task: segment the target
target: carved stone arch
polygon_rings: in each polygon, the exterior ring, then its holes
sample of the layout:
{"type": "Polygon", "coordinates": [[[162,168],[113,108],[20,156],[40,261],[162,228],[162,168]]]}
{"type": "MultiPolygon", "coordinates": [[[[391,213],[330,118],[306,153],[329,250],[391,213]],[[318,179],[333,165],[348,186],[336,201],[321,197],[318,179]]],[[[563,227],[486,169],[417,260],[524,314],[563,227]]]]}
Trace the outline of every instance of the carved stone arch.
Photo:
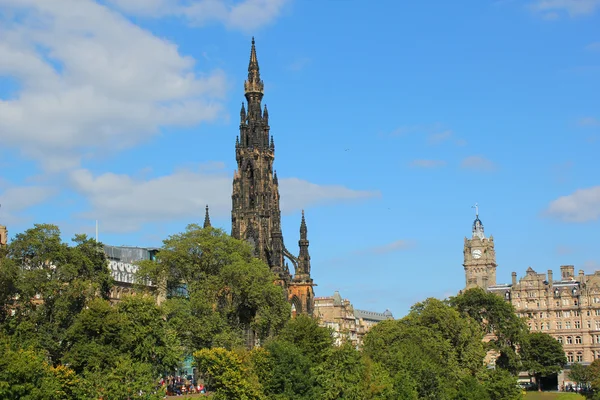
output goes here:
{"type": "Polygon", "coordinates": [[[245,234],[245,238],[246,242],[250,244],[253,250],[254,257],[255,256],[257,256],[259,243],[258,242],[258,237],[257,233],[254,229],[253,225],[249,224],[245,234]]]}
{"type": "Polygon", "coordinates": [[[295,295],[291,298],[290,302],[294,307],[297,314],[301,314],[303,311],[302,303],[299,298],[295,295]]]}
{"type": "Polygon", "coordinates": [[[254,174],[255,167],[255,163],[253,159],[251,158],[245,158],[242,163],[240,170],[240,171],[243,175],[249,168],[254,174]]]}

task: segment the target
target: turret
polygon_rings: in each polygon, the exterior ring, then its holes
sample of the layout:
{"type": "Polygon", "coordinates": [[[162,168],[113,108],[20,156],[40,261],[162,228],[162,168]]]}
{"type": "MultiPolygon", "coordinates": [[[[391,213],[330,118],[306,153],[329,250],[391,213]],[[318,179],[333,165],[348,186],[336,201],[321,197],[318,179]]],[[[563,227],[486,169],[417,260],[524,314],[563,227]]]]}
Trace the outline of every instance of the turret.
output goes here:
{"type": "Polygon", "coordinates": [[[308,248],[309,246],[309,242],[307,238],[307,227],[304,214],[304,210],[302,210],[302,215],[300,227],[300,234],[299,247],[300,251],[298,259],[298,269],[295,273],[294,280],[299,280],[306,281],[310,280],[310,257],[308,248]]]}
{"type": "Polygon", "coordinates": [[[206,205],[205,212],[205,217],[203,226],[204,228],[208,228],[212,226],[211,225],[209,213],[209,207],[210,206],[206,205]]]}
{"type": "Polygon", "coordinates": [[[243,124],[246,122],[246,114],[245,105],[243,101],[240,113],[240,123],[243,124]]]}

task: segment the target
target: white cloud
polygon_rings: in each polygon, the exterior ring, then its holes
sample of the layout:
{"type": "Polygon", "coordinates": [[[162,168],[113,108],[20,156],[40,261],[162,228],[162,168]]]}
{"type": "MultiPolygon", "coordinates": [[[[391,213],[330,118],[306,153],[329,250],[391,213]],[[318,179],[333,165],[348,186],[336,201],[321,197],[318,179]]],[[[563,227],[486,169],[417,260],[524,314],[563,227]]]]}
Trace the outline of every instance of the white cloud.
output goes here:
{"type": "Polygon", "coordinates": [[[536,0],[529,5],[535,11],[539,13],[544,17],[548,17],[548,15],[558,16],[558,13],[565,13],[572,17],[584,16],[593,14],[600,6],[600,0],[536,0]]]}
{"type": "Polygon", "coordinates": [[[443,142],[451,138],[453,134],[451,130],[447,130],[445,131],[439,132],[429,135],[428,139],[428,143],[433,145],[442,143],[443,142]]]}
{"type": "Polygon", "coordinates": [[[600,51],[600,42],[595,42],[588,44],[585,48],[586,50],[593,51],[600,51]]]}
{"type": "Polygon", "coordinates": [[[356,254],[384,254],[402,250],[406,250],[414,248],[417,244],[411,240],[396,240],[396,241],[383,245],[377,246],[362,250],[359,250],[353,253],[356,254]]]}
{"type": "Polygon", "coordinates": [[[492,171],[496,169],[496,165],[492,161],[485,158],[481,156],[469,156],[461,161],[461,168],[466,169],[481,171],[492,171]]]}
{"type": "Polygon", "coordinates": [[[369,191],[353,190],[341,185],[322,185],[316,184],[297,178],[284,178],[279,180],[280,184],[281,207],[282,213],[290,213],[309,206],[321,205],[335,203],[342,201],[347,201],[381,197],[380,191],[369,191]]]}
{"type": "Polygon", "coordinates": [[[598,271],[600,270],[600,262],[599,262],[595,260],[587,260],[589,261],[585,261],[583,265],[583,269],[589,272],[593,272],[598,271]]]}
{"type": "Polygon", "coordinates": [[[435,168],[442,167],[446,165],[446,161],[442,160],[416,159],[418,160],[413,160],[410,164],[411,167],[422,168],[435,168]]]}
{"type": "Polygon", "coordinates": [[[14,186],[3,180],[0,184],[3,187],[0,190],[0,204],[1,218],[0,223],[9,226],[21,223],[27,218],[25,211],[29,208],[42,203],[54,196],[58,192],[55,188],[44,186],[35,185],[27,186],[14,186]]]}
{"type": "Polygon", "coordinates": [[[580,189],[569,195],[561,197],[551,202],[546,210],[546,214],[550,216],[566,222],[584,222],[598,220],[600,217],[600,185],[585,189],[580,189]]]}
{"type": "Polygon", "coordinates": [[[21,91],[10,99],[0,99],[0,139],[4,144],[18,148],[27,156],[41,162],[46,169],[59,170],[78,166],[81,157],[94,153],[99,148],[114,151],[140,143],[166,125],[188,125],[215,119],[222,113],[220,101],[225,93],[225,76],[220,70],[200,75],[195,72],[195,59],[180,54],[175,44],[159,38],[133,24],[121,15],[91,0],[0,0],[0,7],[9,12],[0,15],[0,75],[18,79],[21,91]]]}
{"type": "Polygon", "coordinates": [[[555,250],[558,255],[567,255],[572,254],[576,251],[575,250],[572,246],[559,245],[557,246],[556,246],[555,250]]]}
{"type": "Polygon", "coordinates": [[[577,121],[578,125],[585,127],[591,127],[600,126],[600,120],[597,119],[593,117],[585,117],[581,118],[577,121]]]}
{"type": "Polygon", "coordinates": [[[0,203],[3,209],[7,209],[11,213],[15,213],[26,209],[30,207],[44,202],[57,192],[52,188],[41,186],[24,186],[18,187],[10,187],[4,190],[0,196],[0,203]]]}
{"type": "Polygon", "coordinates": [[[307,67],[311,62],[311,59],[306,57],[300,57],[302,58],[298,58],[288,65],[288,69],[291,71],[296,72],[301,71],[307,67]]]}
{"type": "Polygon", "coordinates": [[[190,1],[176,0],[109,0],[110,3],[126,13],[151,17],[175,16],[187,19],[190,24],[201,26],[213,22],[223,23],[228,28],[250,32],[270,23],[280,15],[288,0],[244,0],[240,1],[222,0],[194,0],[190,1]]]}
{"type": "MultiPolygon", "coordinates": [[[[219,164],[212,164],[207,169],[205,165],[195,169],[180,169],[171,174],[150,179],[133,178],[132,176],[109,173],[94,177],[90,171],[83,169],[75,171],[71,174],[71,182],[74,189],[88,199],[91,209],[78,216],[82,218],[102,221],[103,230],[115,232],[125,232],[137,230],[145,223],[150,222],[188,219],[202,222],[205,204],[209,205],[211,214],[216,217],[228,215],[231,210],[232,177],[219,168],[219,164]]],[[[379,192],[358,191],[335,185],[319,185],[295,178],[280,179],[280,189],[282,212],[289,213],[311,206],[350,200],[367,198],[378,196],[379,192]]]]}

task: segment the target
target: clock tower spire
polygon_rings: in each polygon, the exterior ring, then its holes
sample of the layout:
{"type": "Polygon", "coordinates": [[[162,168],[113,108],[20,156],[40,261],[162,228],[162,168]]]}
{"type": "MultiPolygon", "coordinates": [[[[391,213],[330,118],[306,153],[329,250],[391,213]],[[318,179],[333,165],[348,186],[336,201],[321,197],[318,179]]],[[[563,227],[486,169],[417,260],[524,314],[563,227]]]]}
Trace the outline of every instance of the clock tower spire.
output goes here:
{"type": "Polygon", "coordinates": [[[484,227],[482,222],[479,218],[479,207],[477,203],[471,207],[476,209],[476,217],[473,223],[471,239],[464,238],[464,266],[466,282],[466,290],[477,286],[485,289],[496,284],[496,260],[493,235],[486,239],[484,232],[484,227]]]}

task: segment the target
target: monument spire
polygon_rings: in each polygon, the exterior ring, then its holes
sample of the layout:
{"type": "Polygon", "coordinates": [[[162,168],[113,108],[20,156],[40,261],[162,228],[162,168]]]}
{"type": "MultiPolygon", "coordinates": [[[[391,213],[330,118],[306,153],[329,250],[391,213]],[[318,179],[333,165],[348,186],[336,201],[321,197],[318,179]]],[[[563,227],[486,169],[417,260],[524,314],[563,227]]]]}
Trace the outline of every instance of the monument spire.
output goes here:
{"type": "Polygon", "coordinates": [[[264,91],[264,86],[263,82],[260,78],[259,66],[256,53],[255,41],[253,36],[252,41],[250,59],[248,69],[248,78],[245,84],[245,90],[246,98],[250,104],[250,98],[254,98],[256,97],[259,102],[262,98],[264,91]],[[248,96],[251,94],[255,94],[255,96],[248,96]]]}
{"type": "Polygon", "coordinates": [[[205,212],[205,216],[204,223],[203,227],[206,228],[211,227],[211,225],[209,213],[209,207],[210,206],[206,205],[205,212]]]}

